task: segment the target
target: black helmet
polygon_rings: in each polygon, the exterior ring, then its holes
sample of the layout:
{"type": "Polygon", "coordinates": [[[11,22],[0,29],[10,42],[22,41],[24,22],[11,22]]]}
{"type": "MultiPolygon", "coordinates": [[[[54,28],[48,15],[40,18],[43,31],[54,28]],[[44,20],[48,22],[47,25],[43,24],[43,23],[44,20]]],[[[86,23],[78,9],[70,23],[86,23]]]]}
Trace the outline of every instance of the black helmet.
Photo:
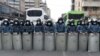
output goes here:
{"type": "Polygon", "coordinates": [[[63,18],[59,18],[58,21],[58,23],[64,23],[64,22],[63,18]]]}
{"type": "Polygon", "coordinates": [[[15,20],[14,23],[14,25],[19,25],[20,24],[18,20],[15,20]]]}
{"type": "Polygon", "coordinates": [[[100,25],[100,20],[97,21],[98,25],[100,25]]]}
{"type": "Polygon", "coordinates": [[[8,20],[4,20],[2,24],[2,25],[9,26],[9,24],[8,20]]]}
{"type": "Polygon", "coordinates": [[[82,23],[81,19],[80,22],[79,20],[77,24],[80,25],[81,25],[81,21],[82,23]]]}
{"type": "Polygon", "coordinates": [[[85,21],[83,21],[82,20],[81,25],[85,25],[85,21]]]}
{"type": "Polygon", "coordinates": [[[31,25],[31,23],[28,19],[27,21],[26,19],[25,24],[27,26],[31,25]]]}
{"type": "Polygon", "coordinates": [[[74,22],[71,22],[71,26],[75,25],[74,24],[74,22]]]}
{"type": "Polygon", "coordinates": [[[52,26],[53,25],[52,21],[47,21],[46,24],[48,26],[52,26]]]}
{"type": "Polygon", "coordinates": [[[37,25],[41,25],[42,24],[41,19],[38,19],[37,21],[37,25]]]}
{"type": "Polygon", "coordinates": [[[21,20],[20,23],[21,26],[24,26],[25,21],[21,20]]]}
{"type": "Polygon", "coordinates": [[[69,20],[69,24],[70,26],[74,25],[74,20],[70,21],[69,20]]]}
{"type": "Polygon", "coordinates": [[[97,21],[92,21],[92,24],[95,25],[97,24],[97,21]]]}

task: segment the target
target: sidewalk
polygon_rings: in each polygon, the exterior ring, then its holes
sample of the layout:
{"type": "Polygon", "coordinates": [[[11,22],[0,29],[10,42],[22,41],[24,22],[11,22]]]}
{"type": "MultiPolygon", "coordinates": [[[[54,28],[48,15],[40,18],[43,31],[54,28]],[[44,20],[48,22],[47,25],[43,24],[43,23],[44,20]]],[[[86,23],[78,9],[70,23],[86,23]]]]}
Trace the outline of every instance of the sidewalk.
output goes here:
{"type": "Polygon", "coordinates": [[[58,52],[54,51],[56,52],[52,52],[40,51],[0,51],[0,56],[100,56],[100,53],[95,53],[81,52],[58,52]]]}

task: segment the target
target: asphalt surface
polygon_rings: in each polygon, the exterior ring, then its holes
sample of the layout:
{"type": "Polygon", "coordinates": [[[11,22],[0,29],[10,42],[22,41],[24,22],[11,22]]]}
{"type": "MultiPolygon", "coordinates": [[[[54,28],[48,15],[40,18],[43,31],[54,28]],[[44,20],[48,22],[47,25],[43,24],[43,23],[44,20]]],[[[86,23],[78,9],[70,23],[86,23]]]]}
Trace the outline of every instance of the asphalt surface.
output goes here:
{"type": "Polygon", "coordinates": [[[50,52],[46,51],[0,51],[0,56],[100,56],[100,55],[99,51],[98,53],[94,53],[84,52],[67,52],[61,51],[63,52],[59,51],[54,51],[50,52]]]}

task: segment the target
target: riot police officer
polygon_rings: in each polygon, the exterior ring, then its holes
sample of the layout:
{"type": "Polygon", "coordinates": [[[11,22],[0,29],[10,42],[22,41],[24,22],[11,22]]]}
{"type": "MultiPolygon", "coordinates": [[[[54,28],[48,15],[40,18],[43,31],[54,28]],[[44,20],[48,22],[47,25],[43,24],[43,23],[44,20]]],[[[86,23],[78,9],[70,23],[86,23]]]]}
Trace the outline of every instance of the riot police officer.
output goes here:
{"type": "Polygon", "coordinates": [[[26,50],[32,50],[32,26],[30,21],[28,20],[26,20],[24,24],[24,28],[23,26],[24,31],[22,35],[23,43],[23,49],[26,50]]]}
{"type": "Polygon", "coordinates": [[[78,25],[77,28],[78,33],[79,37],[79,50],[82,51],[86,51],[87,49],[88,40],[88,36],[87,25],[86,25],[84,20],[80,20],[78,25]]]}
{"type": "Polygon", "coordinates": [[[19,20],[14,20],[13,31],[13,46],[15,50],[21,50],[22,48],[22,44],[21,37],[20,28],[20,24],[19,20]]]}
{"type": "Polygon", "coordinates": [[[67,32],[76,32],[76,27],[74,23],[74,20],[70,20],[72,21],[69,21],[67,29],[67,32]]]}
{"type": "Polygon", "coordinates": [[[57,30],[56,37],[56,49],[60,51],[65,51],[66,49],[66,28],[63,18],[59,18],[58,22],[56,24],[56,32],[57,30]]]}
{"type": "Polygon", "coordinates": [[[21,36],[23,34],[24,30],[24,25],[25,21],[23,20],[19,21],[20,25],[19,25],[21,36]]]}
{"type": "Polygon", "coordinates": [[[67,44],[68,48],[68,51],[77,51],[78,49],[78,34],[76,30],[76,25],[75,25],[73,20],[71,20],[68,25],[67,32],[68,30],[68,46],[67,44]]]}
{"type": "Polygon", "coordinates": [[[5,19],[2,24],[2,32],[3,32],[2,36],[3,48],[3,49],[7,50],[11,50],[12,48],[12,33],[11,35],[12,30],[13,30],[11,26],[13,24],[9,24],[11,23],[7,20],[9,19],[5,19]]]}
{"type": "Polygon", "coordinates": [[[88,51],[91,52],[98,52],[99,50],[99,33],[98,28],[99,30],[99,25],[98,25],[96,20],[92,20],[91,23],[88,28],[90,33],[89,34],[89,42],[88,51]]]}
{"type": "Polygon", "coordinates": [[[45,32],[45,45],[44,43],[45,47],[44,45],[45,48],[44,49],[48,51],[53,51],[55,49],[54,42],[54,38],[55,34],[54,31],[55,33],[55,28],[52,21],[50,20],[48,20],[45,25],[45,30],[44,28],[45,32]]]}
{"type": "Polygon", "coordinates": [[[33,45],[34,50],[43,50],[43,43],[44,35],[43,37],[44,33],[44,26],[41,20],[39,19],[38,19],[35,26],[35,31],[33,41],[34,44],[33,45]]]}

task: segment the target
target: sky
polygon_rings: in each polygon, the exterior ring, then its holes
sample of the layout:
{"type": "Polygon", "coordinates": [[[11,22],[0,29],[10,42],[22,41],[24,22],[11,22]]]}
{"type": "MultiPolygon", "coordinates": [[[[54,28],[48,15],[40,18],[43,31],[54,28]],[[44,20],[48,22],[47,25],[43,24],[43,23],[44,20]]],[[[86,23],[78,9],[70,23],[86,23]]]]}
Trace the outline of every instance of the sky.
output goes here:
{"type": "MultiPolygon", "coordinates": [[[[51,18],[54,19],[55,19],[55,22],[60,16],[61,18],[61,14],[66,12],[66,14],[69,10],[70,12],[71,6],[71,0],[46,0],[47,3],[47,5],[50,9],[51,11],[51,18]]],[[[44,1],[46,1],[44,0],[42,0],[44,1]]]]}

